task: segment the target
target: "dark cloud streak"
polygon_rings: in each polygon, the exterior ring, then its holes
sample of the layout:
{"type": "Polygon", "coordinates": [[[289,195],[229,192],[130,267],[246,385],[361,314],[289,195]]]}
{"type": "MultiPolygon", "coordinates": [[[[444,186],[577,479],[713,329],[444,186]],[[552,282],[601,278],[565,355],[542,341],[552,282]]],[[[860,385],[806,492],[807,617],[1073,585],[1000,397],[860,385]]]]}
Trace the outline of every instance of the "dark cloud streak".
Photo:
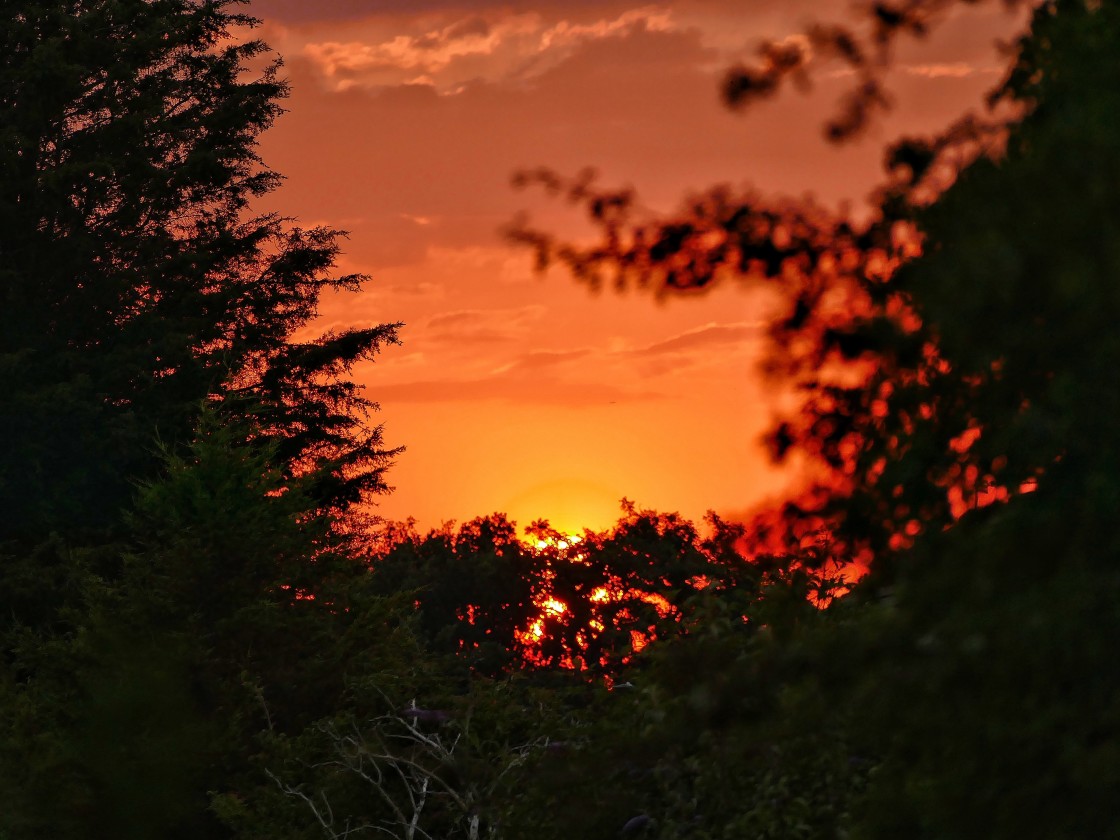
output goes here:
{"type": "Polygon", "coordinates": [[[691,350],[699,348],[744,341],[761,335],[764,325],[710,325],[699,329],[687,331],[671,338],[631,351],[630,355],[638,357],[651,357],[691,350]]]}

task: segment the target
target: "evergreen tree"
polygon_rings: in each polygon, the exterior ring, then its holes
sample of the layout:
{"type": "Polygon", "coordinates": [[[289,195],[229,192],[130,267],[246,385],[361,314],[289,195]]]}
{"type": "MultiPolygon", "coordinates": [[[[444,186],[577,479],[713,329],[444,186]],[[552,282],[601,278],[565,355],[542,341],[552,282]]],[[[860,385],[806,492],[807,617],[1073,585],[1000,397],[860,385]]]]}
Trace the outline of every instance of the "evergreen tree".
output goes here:
{"type": "Polygon", "coordinates": [[[364,495],[385,490],[382,475],[391,454],[361,415],[374,407],[344,375],[350,366],[396,338],[393,324],[341,331],[305,341],[293,340],[315,315],[318,296],[326,289],[356,289],[363,277],[331,275],[340,233],[326,228],[300,229],[281,216],[253,214],[251,201],[275,189],[281,180],[256,156],[257,139],[278,115],[287,87],[262,42],[243,37],[253,20],[236,10],[238,0],[73,0],[61,3],[19,0],[4,18],[0,64],[0,431],[0,542],[26,549],[54,531],[68,539],[102,539],[118,525],[136,479],[149,479],[159,468],[156,440],[175,448],[188,442],[204,401],[234,416],[252,414],[246,427],[260,444],[273,444],[286,474],[315,473],[314,505],[344,509],[364,495]]]}
{"type": "Polygon", "coordinates": [[[235,0],[19,0],[0,26],[0,627],[0,837],[225,837],[208,807],[208,794],[251,788],[256,734],[268,728],[297,727],[333,709],[344,673],[378,652],[387,619],[382,599],[361,596],[362,571],[343,533],[354,503],[386,489],[382,476],[392,456],[367,414],[375,407],[346,373],[396,337],[394,324],[302,337],[325,290],[357,288],[363,277],[331,274],[341,234],[326,228],[302,229],[279,215],[254,213],[252,204],[281,181],[256,155],[257,139],[278,115],[287,86],[235,0]]]}
{"type": "Polygon", "coordinates": [[[127,521],[129,542],[116,550],[121,572],[112,583],[88,575],[65,614],[76,628],[70,633],[45,634],[26,627],[10,632],[12,658],[0,685],[0,829],[22,838],[172,837],[228,837],[210,806],[214,796],[229,806],[271,785],[257,761],[263,741],[302,731],[312,721],[332,713],[344,703],[350,681],[373,672],[406,670],[423,662],[396,602],[373,592],[365,566],[355,561],[349,535],[337,533],[331,514],[317,514],[305,491],[313,479],[287,480],[261,447],[244,444],[244,432],[207,412],[194,442],[179,454],[165,453],[161,477],[141,485],[127,521]]]}

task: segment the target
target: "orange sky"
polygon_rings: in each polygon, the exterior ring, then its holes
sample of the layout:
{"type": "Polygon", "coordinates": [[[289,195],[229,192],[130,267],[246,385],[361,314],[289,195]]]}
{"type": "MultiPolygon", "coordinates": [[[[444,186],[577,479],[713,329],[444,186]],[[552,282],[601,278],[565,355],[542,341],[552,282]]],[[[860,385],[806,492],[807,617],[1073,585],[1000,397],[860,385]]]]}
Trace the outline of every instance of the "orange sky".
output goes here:
{"type": "Polygon", "coordinates": [[[387,445],[408,447],[388,476],[396,491],[381,502],[379,514],[396,520],[414,516],[422,528],[502,510],[522,524],[543,516],[565,531],[613,523],[620,498],[699,519],[707,509],[734,514],[780,491],[783,478],[767,464],[760,443],[774,406],[753,370],[765,308],[757,294],[728,285],[702,297],[657,302],[647,295],[592,295],[558,269],[536,277],[527,254],[504,243],[498,229],[522,209],[556,233],[579,232],[578,219],[508,185],[515,168],[543,164],[568,174],[594,164],[608,185],[632,184],[651,210],[670,210],[688,190],[728,182],[796,195],[811,192],[824,201],[860,200],[875,182],[883,145],[901,132],[931,131],[978,102],[1002,72],[994,38],[1015,32],[998,4],[958,12],[931,40],[906,46],[891,77],[897,110],[858,145],[837,150],[820,141],[820,123],[846,79],[825,74],[809,97],[791,93],[741,116],[730,113],[718,101],[721,72],[764,36],[789,36],[810,19],[842,19],[850,4],[828,0],[692,0],[651,5],[603,0],[498,3],[484,0],[253,0],[252,11],[266,22],[260,35],[282,55],[293,90],[287,113],[264,138],[262,157],[289,180],[264,208],[351,231],[341,269],[372,274],[363,292],[324,300],[318,330],[337,324],[404,321],[403,342],[354,372],[381,407],[387,445]]]}

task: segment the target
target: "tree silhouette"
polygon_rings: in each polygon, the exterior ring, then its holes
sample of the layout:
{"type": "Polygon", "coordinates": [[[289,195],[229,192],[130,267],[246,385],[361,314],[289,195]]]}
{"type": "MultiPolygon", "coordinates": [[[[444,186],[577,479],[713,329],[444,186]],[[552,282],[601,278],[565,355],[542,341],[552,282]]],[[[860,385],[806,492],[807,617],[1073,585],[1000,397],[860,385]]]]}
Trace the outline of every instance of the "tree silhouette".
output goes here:
{"type": "Polygon", "coordinates": [[[458,654],[482,673],[497,674],[515,667],[519,658],[517,631],[526,627],[536,611],[533,599],[541,583],[542,559],[517,537],[516,526],[500,514],[463,523],[456,531],[447,526],[422,536],[410,528],[390,528],[368,559],[372,585],[382,594],[410,593],[417,609],[420,630],[433,649],[445,654],[458,654]]]}
{"type": "Polygon", "coordinates": [[[154,441],[177,447],[190,439],[202,402],[218,403],[232,415],[250,416],[257,440],[274,442],[287,472],[319,473],[317,503],[345,508],[364,494],[383,491],[382,473],[389,460],[378,430],[361,419],[373,405],[345,375],[350,365],[395,339],[394,325],[385,325],[302,338],[324,289],[355,289],[363,277],[331,275],[340,232],[324,228],[302,229],[276,214],[253,214],[251,203],[281,183],[256,155],[257,138],[275,119],[288,88],[262,42],[231,34],[254,24],[231,3],[177,0],[44,3],[16,3],[4,25],[5,54],[0,62],[0,117],[5,127],[0,145],[0,262],[5,298],[0,313],[4,453],[0,476],[3,540],[105,528],[128,500],[132,479],[151,477],[158,464],[154,441]]]}
{"type": "MultiPolygon", "coordinates": [[[[1114,608],[1120,552],[1112,522],[1117,501],[1116,272],[1116,174],[1120,145],[1115,120],[1120,20],[1115,4],[1059,0],[1039,5],[991,102],[1004,110],[953,126],[937,138],[904,140],[887,151],[887,176],[873,219],[860,225],[812,206],[717,190],[702,193],[676,217],[643,222],[631,195],[540,172],[524,176],[586,207],[604,235],[587,248],[524,227],[514,232],[546,261],[560,260],[590,283],[638,282],[667,295],[731,278],[771,282],[787,298],[786,316],[773,325],[771,370],[804,388],[804,405],[773,434],[774,453],[809,452],[824,470],[813,492],[784,508],[771,542],[806,562],[871,560],[871,575],[816,619],[792,625],[783,643],[760,645],[716,632],[674,640],[649,696],[663,701],[652,728],[670,739],[660,764],[670,791],[723,830],[755,836],[959,837],[1094,836],[1115,832],[1116,712],[1120,690],[1111,661],[1120,632],[1114,608]],[[749,791],[768,790],[771,798],[735,803],[736,789],[704,769],[763,745],[747,772],[770,771],[749,791]],[[698,725],[697,703],[725,715],[711,746],[681,746],[698,725]]],[[[732,73],[731,96],[766,96],[803,71],[808,53],[766,49],[762,68],[732,73]]],[[[871,6],[871,46],[928,23],[921,15],[950,5],[916,1],[871,6]]],[[[829,134],[843,140],[881,105],[881,90],[859,80],[850,124],[842,115],[829,134]]],[[[831,48],[864,62],[869,42],[830,32],[831,48]]],[[[676,817],[663,798],[647,801],[646,812],[664,825],[676,817]]]]}
{"type": "Polygon", "coordinates": [[[307,334],[322,292],[357,288],[364,277],[333,274],[341,233],[254,211],[253,203],[281,183],[256,154],[257,139],[279,114],[287,86],[236,0],[23,0],[5,7],[0,64],[0,489],[0,835],[7,837],[226,837],[209,799],[253,788],[261,731],[297,729],[336,708],[347,671],[371,670],[370,659],[393,650],[384,633],[408,643],[390,601],[368,593],[349,536],[359,502],[387,489],[383,475],[393,456],[368,416],[375,406],[348,376],[351,366],[396,339],[396,324],[307,334]]]}
{"type": "Polygon", "coordinates": [[[176,450],[189,443],[204,405],[216,410],[272,455],[285,476],[313,476],[307,499],[317,509],[343,511],[386,488],[382,475],[393,457],[367,415],[375,406],[346,375],[351,366],[396,339],[395,324],[348,329],[305,338],[321,292],[357,288],[363,277],[331,274],[341,234],[328,228],[303,229],[279,215],[253,213],[252,202],[281,183],[256,154],[257,137],[276,119],[287,88],[263,43],[242,36],[254,22],[226,0],[106,0],[58,3],[17,2],[3,25],[5,45],[0,63],[0,271],[4,297],[0,312],[0,511],[0,551],[8,555],[0,573],[0,613],[26,623],[47,620],[75,571],[64,544],[105,543],[120,533],[121,513],[134,493],[134,481],[152,479],[161,468],[160,445],[176,450]],[[53,532],[64,541],[53,548],[43,542],[53,532]]]}

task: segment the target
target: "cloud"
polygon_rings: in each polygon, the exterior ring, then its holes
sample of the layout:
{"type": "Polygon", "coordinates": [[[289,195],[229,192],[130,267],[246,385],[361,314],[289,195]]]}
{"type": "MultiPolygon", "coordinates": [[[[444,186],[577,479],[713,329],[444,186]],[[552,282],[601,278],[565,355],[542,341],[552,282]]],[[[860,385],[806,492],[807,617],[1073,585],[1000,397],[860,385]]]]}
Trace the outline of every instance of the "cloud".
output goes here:
{"type": "Polygon", "coordinates": [[[561,20],[539,35],[539,49],[543,51],[559,47],[571,47],[584,41],[627,36],[636,28],[652,32],[659,31],[666,32],[675,29],[672,13],[666,8],[650,6],[629,10],[612,19],[603,18],[589,24],[574,24],[566,20],[561,20]]]}
{"type": "Polygon", "coordinates": [[[644,379],[678,375],[686,369],[693,369],[693,376],[699,368],[706,370],[708,374],[725,375],[728,371],[745,366],[758,350],[757,339],[763,334],[764,324],[760,322],[737,322],[725,324],[713,323],[681,332],[669,338],[636,348],[617,349],[611,354],[614,358],[622,361],[644,379]]]}
{"type": "Polygon", "coordinates": [[[963,78],[978,74],[985,74],[994,75],[1002,72],[999,68],[991,67],[977,67],[964,62],[953,62],[951,63],[936,63],[909,65],[903,65],[901,69],[908,74],[931,79],[950,78],[963,78]]]}
{"type": "Polygon", "coordinates": [[[586,358],[590,352],[587,348],[561,351],[533,351],[522,355],[516,359],[496,369],[494,374],[512,374],[533,373],[552,368],[580,359],[586,358]]]}
{"type": "Polygon", "coordinates": [[[464,324],[473,325],[484,318],[488,314],[481,310],[463,310],[454,312],[445,313],[431,317],[426,325],[431,329],[456,328],[464,324]]]}
{"type": "Polygon", "coordinates": [[[641,6],[582,20],[534,11],[512,13],[507,9],[489,9],[463,17],[446,17],[436,25],[428,18],[429,28],[406,32],[377,25],[374,19],[358,27],[360,37],[343,40],[328,38],[299,43],[298,54],[312,65],[326,88],[341,92],[358,87],[376,90],[403,85],[427,87],[443,95],[456,95],[481,82],[521,85],[563,61],[587,43],[625,38],[637,32],[670,32],[679,29],[667,7],[641,6]]]}
{"type": "Polygon", "coordinates": [[[420,337],[432,342],[461,344],[472,343],[492,343],[506,341],[523,340],[532,328],[547,312],[543,305],[535,304],[517,308],[495,309],[467,309],[444,312],[433,315],[427,319],[420,337]]]}
{"type": "MultiPolygon", "coordinates": [[[[533,34],[540,27],[537,15],[521,15],[506,18],[492,24],[478,17],[456,21],[446,26],[417,35],[398,34],[388,40],[377,43],[327,41],[307,44],[302,52],[325,76],[369,84],[381,84],[393,80],[391,71],[403,71],[408,76],[419,74],[414,80],[431,80],[455,61],[475,56],[489,56],[511,42],[533,34]]],[[[409,80],[397,78],[397,82],[409,80]]]]}
{"type": "MultiPolygon", "coordinates": [[[[355,21],[372,17],[415,18],[429,18],[433,16],[462,15],[502,11],[518,13],[536,10],[548,5],[536,0],[507,0],[499,4],[491,0],[317,0],[313,3],[306,0],[252,0],[251,13],[267,20],[275,20],[290,24],[355,21]]],[[[552,4],[570,12],[584,10],[599,11],[608,4],[605,0],[557,0],[552,4]]]]}
{"type": "Polygon", "coordinates": [[[632,356],[646,358],[693,351],[715,346],[732,343],[736,344],[754,337],[758,337],[765,325],[761,322],[739,322],[731,324],[718,324],[712,323],[699,328],[688,330],[670,338],[627,352],[632,356]]]}
{"type": "MultiPolygon", "coordinates": [[[[531,350],[491,361],[489,370],[481,373],[477,365],[462,366],[458,351],[464,342],[459,339],[453,344],[457,357],[452,359],[437,345],[438,358],[444,358],[443,370],[456,372],[441,376],[371,385],[371,393],[384,404],[395,402],[434,402],[501,401],[512,403],[577,407],[598,406],[666,398],[668,394],[645,387],[631,369],[610,365],[611,358],[620,355],[585,347],[531,350]]],[[[436,328],[461,331],[467,336],[466,342],[487,340],[494,317],[501,311],[465,311],[444,313],[433,318],[436,328]]],[[[429,369],[437,369],[436,354],[426,354],[429,369]]],[[[526,318],[538,315],[531,306],[523,311],[526,318]]],[[[521,310],[507,310],[515,320],[521,310]]],[[[405,344],[415,346],[416,342],[410,339],[405,344]]],[[[475,355],[474,362],[483,361],[475,355]]]]}
{"type": "Polygon", "coordinates": [[[422,296],[430,298],[438,298],[443,296],[445,292],[444,287],[438,284],[422,281],[412,283],[399,283],[389,287],[386,291],[389,294],[407,296],[422,296]]]}
{"type": "Polygon", "coordinates": [[[435,49],[448,42],[457,39],[488,38],[492,32],[492,25],[479,15],[469,18],[461,19],[437,32],[433,32],[416,41],[416,46],[435,49]]]}

